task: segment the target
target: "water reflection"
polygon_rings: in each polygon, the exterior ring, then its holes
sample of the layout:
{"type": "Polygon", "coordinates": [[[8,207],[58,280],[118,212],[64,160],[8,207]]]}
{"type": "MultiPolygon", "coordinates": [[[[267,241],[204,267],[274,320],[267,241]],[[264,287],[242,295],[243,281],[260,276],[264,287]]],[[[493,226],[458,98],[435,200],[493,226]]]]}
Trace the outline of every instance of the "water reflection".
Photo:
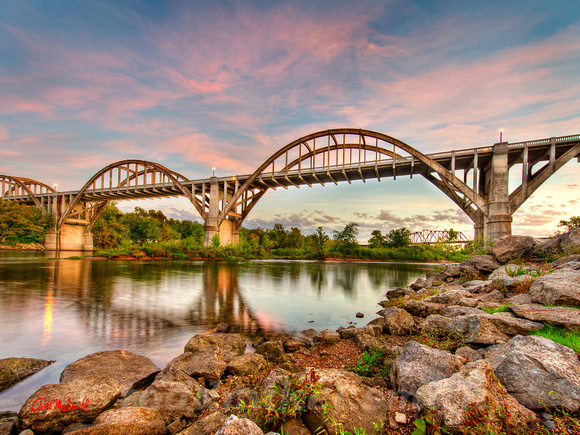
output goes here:
{"type": "Polygon", "coordinates": [[[53,326],[53,312],[54,302],[53,289],[49,287],[46,297],[45,304],[44,321],[43,328],[44,338],[42,342],[43,349],[50,340],[52,332],[53,326]]]}

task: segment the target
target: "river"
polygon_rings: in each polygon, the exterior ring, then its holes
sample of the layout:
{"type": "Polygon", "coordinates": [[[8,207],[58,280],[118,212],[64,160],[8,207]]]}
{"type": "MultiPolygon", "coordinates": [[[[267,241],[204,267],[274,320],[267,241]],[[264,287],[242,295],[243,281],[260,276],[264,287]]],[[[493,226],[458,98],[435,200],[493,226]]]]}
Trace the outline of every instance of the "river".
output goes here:
{"type": "Polygon", "coordinates": [[[55,364],[0,393],[0,410],[18,410],[23,402],[41,385],[58,382],[59,375],[66,365],[91,353],[102,350],[124,349],[149,357],[161,368],[174,357],[183,352],[183,347],[193,335],[213,328],[220,323],[230,323],[233,331],[244,332],[250,340],[265,332],[296,332],[307,328],[336,330],[340,326],[352,324],[364,325],[374,318],[379,307],[377,303],[388,290],[406,286],[427,272],[440,270],[441,266],[430,264],[363,262],[329,262],[268,260],[238,261],[188,261],[174,260],[142,261],[46,260],[38,252],[0,251],[0,357],[27,357],[56,360],[55,364]],[[355,317],[357,311],[366,315],[362,320],[355,317]]]}

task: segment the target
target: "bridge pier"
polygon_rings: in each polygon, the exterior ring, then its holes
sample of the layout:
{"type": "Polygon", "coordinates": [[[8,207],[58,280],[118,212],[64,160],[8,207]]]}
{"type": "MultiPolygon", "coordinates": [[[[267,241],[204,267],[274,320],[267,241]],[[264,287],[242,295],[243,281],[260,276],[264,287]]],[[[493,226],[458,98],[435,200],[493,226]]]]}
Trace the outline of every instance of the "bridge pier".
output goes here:
{"type": "Polygon", "coordinates": [[[228,199],[224,197],[228,194],[222,190],[220,190],[217,177],[210,177],[210,191],[208,213],[205,225],[205,235],[204,242],[205,246],[211,246],[213,237],[218,234],[220,245],[234,244],[239,241],[239,231],[237,228],[235,221],[224,219],[221,224],[218,224],[219,220],[219,207],[220,201],[224,201],[228,199]]]}
{"type": "Polygon", "coordinates": [[[54,229],[50,230],[46,233],[44,246],[46,251],[93,251],[93,236],[86,225],[82,225],[64,224],[58,232],[54,229]]]}
{"type": "Polygon", "coordinates": [[[508,146],[507,142],[503,142],[494,144],[491,166],[491,179],[487,215],[486,234],[486,238],[491,241],[512,233],[512,223],[513,219],[511,215],[508,181],[509,177],[508,146]]]}

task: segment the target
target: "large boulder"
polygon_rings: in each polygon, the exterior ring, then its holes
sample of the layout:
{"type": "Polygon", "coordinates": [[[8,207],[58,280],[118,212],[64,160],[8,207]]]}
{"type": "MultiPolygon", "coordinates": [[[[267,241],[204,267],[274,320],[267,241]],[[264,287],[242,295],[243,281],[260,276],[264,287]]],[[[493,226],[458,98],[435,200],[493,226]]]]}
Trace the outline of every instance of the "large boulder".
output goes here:
{"type": "Polygon", "coordinates": [[[194,353],[188,352],[180,355],[169,362],[168,367],[179,369],[188,375],[196,379],[202,378],[208,381],[216,381],[220,379],[227,366],[223,359],[218,346],[209,346],[201,349],[194,353]]]}
{"type": "Polygon", "coordinates": [[[6,389],[27,377],[54,363],[54,361],[49,361],[31,358],[11,358],[6,358],[0,359],[0,391],[6,389]]]}
{"type": "Polygon", "coordinates": [[[416,327],[414,319],[406,310],[400,308],[392,307],[380,311],[378,314],[383,316],[385,320],[384,327],[387,333],[394,335],[409,335],[416,327]]]}
{"type": "Polygon", "coordinates": [[[316,384],[321,387],[314,392],[309,398],[309,408],[301,418],[312,433],[318,433],[322,427],[329,435],[334,435],[349,431],[353,433],[357,429],[368,434],[373,433],[375,426],[379,426],[386,420],[387,408],[387,402],[385,396],[380,392],[363,384],[360,378],[353,373],[337,369],[320,369],[316,371],[318,378],[316,384]]]}
{"type": "Polygon", "coordinates": [[[507,343],[496,350],[487,354],[487,359],[494,370],[495,374],[507,391],[527,408],[541,410],[554,407],[563,407],[573,411],[580,407],[580,362],[575,352],[571,349],[540,336],[516,336],[507,343]]]}
{"type": "Polygon", "coordinates": [[[490,255],[475,255],[470,258],[462,262],[459,266],[462,273],[481,274],[488,275],[500,266],[494,256],[490,255]]]}
{"type": "Polygon", "coordinates": [[[257,347],[255,353],[262,355],[267,361],[274,363],[283,363],[288,361],[289,359],[288,355],[285,354],[284,348],[282,343],[278,341],[269,341],[262,344],[257,347]]]}
{"type": "Polygon", "coordinates": [[[494,245],[490,248],[491,252],[502,265],[509,261],[526,254],[532,251],[536,247],[537,243],[535,239],[529,236],[525,236],[507,235],[495,241],[494,245]]]}
{"type": "Polygon", "coordinates": [[[428,346],[420,344],[414,341],[410,341],[405,344],[402,352],[394,361],[390,374],[390,379],[392,387],[398,392],[411,396],[415,396],[418,388],[428,383],[449,377],[460,369],[462,365],[462,359],[448,352],[432,348],[428,346]]]}
{"type": "Polygon", "coordinates": [[[172,382],[160,380],[156,380],[141,396],[139,402],[139,406],[158,410],[164,420],[166,426],[179,419],[185,418],[189,419],[193,417],[196,409],[201,409],[201,400],[185,385],[178,382],[172,382]]]}
{"type": "Polygon", "coordinates": [[[60,377],[60,382],[65,383],[91,376],[95,376],[104,379],[113,379],[119,384],[124,398],[132,389],[138,389],[150,383],[155,377],[160,370],[149,358],[124,350],[116,350],[114,351],[102,351],[91,354],[70,364],[65,368],[60,377]]]}
{"type": "Polygon", "coordinates": [[[255,353],[246,353],[246,354],[236,357],[229,362],[227,366],[227,371],[232,374],[238,376],[242,376],[248,374],[254,373],[263,368],[267,365],[267,362],[263,356],[259,354],[255,353]]]}
{"type": "Polygon", "coordinates": [[[21,429],[30,429],[34,432],[49,433],[61,431],[71,423],[85,423],[93,421],[98,415],[113,405],[122,393],[117,381],[96,376],[87,376],[89,377],[72,380],[66,383],[45,385],[39,388],[33,395],[29,397],[19,411],[19,420],[21,429]]]}
{"type": "Polygon", "coordinates": [[[529,320],[542,322],[563,327],[568,330],[575,331],[580,331],[580,310],[575,308],[563,307],[548,307],[537,304],[523,304],[519,305],[513,305],[508,307],[518,316],[529,320]]]}
{"type": "Polygon", "coordinates": [[[216,433],[224,424],[227,418],[226,415],[221,412],[217,411],[207,416],[197,420],[190,426],[181,432],[179,432],[179,435],[212,435],[216,433]]]}
{"type": "Polygon", "coordinates": [[[184,352],[195,352],[209,346],[218,346],[224,362],[228,362],[235,357],[244,354],[246,347],[245,339],[240,334],[226,333],[228,334],[218,333],[207,333],[205,334],[197,334],[189,340],[184,349],[184,352]]]}
{"type": "Polygon", "coordinates": [[[535,420],[535,414],[521,405],[502,387],[494,376],[493,370],[487,361],[481,360],[466,364],[459,372],[452,375],[451,377],[424,385],[417,390],[417,398],[420,406],[425,413],[433,410],[437,422],[452,433],[469,433],[465,427],[468,411],[474,408],[479,412],[479,423],[489,428],[491,433],[503,428],[497,426],[499,420],[492,410],[510,416],[508,424],[520,423],[521,428],[527,423],[535,420]]]}
{"type": "Polygon", "coordinates": [[[491,314],[484,313],[480,314],[462,315],[454,317],[446,317],[438,315],[429,316],[425,321],[423,325],[423,331],[438,334],[443,333],[447,335],[463,339],[467,344],[481,344],[485,345],[502,344],[509,340],[512,337],[519,334],[528,334],[533,331],[542,327],[541,323],[533,322],[528,320],[516,318],[508,313],[499,313],[491,314]]]}
{"type": "Polygon", "coordinates": [[[566,233],[562,235],[560,242],[560,248],[565,252],[571,251],[579,247],[580,247],[580,228],[575,228],[566,233]]]}
{"type": "Polygon", "coordinates": [[[566,305],[580,307],[580,270],[563,270],[539,277],[535,279],[530,288],[529,294],[533,302],[548,305],[566,305]]]}
{"type": "Polygon", "coordinates": [[[226,419],[224,424],[216,433],[216,435],[263,435],[263,431],[252,421],[248,419],[244,418],[239,418],[232,414],[226,419]]]}
{"type": "Polygon", "coordinates": [[[403,308],[409,313],[414,316],[419,317],[425,317],[431,314],[439,313],[441,309],[445,307],[445,304],[432,303],[423,301],[415,300],[410,300],[404,304],[403,308]]]}
{"type": "Polygon", "coordinates": [[[68,432],[68,435],[115,435],[124,433],[134,435],[166,435],[165,423],[158,410],[141,407],[127,408],[111,409],[104,412],[95,419],[92,426],[68,432]]]}
{"type": "Polygon", "coordinates": [[[449,290],[451,291],[446,291],[436,295],[429,297],[424,300],[427,303],[435,303],[449,305],[455,305],[461,298],[466,297],[470,297],[473,295],[469,291],[463,290],[449,290]]]}

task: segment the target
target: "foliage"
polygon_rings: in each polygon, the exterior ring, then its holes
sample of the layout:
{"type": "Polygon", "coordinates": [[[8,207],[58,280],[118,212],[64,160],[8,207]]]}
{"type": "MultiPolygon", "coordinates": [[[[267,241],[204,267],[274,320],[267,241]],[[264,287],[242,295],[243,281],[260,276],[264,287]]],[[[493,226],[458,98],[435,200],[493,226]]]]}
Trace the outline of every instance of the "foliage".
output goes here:
{"type": "Polygon", "coordinates": [[[371,236],[372,236],[368,241],[369,248],[374,249],[382,247],[385,245],[385,238],[380,230],[376,230],[372,231],[371,236]]]}
{"type": "Polygon", "coordinates": [[[492,291],[496,290],[499,291],[505,295],[503,296],[508,296],[508,290],[504,280],[500,278],[495,278],[491,283],[490,287],[492,291]]]}
{"type": "Polygon", "coordinates": [[[435,417],[435,412],[431,409],[426,415],[414,421],[414,424],[416,428],[412,433],[412,435],[446,435],[450,433],[447,430],[439,425],[435,417]]]}
{"type": "Polygon", "coordinates": [[[486,279],[481,274],[468,271],[462,271],[460,277],[462,283],[468,282],[476,280],[482,280],[486,279]]]}
{"type": "Polygon", "coordinates": [[[311,237],[309,243],[313,253],[314,258],[321,260],[325,259],[327,250],[326,245],[329,240],[329,236],[324,232],[323,228],[319,226],[316,231],[311,237]]]}
{"type": "Polygon", "coordinates": [[[211,239],[211,246],[215,248],[219,247],[221,243],[220,240],[220,239],[218,234],[214,234],[214,235],[211,239]]]}
{"type": "Polygon", "coordinates": [[[43,215],[40,209],[5,200],[0,200],[0,242],[4,242],[8,241],[29,243],[32,242],[44,242],[45,234],[52,224],[52,219],[51,215],[43,215]]]}
{"type": "Polygon", "coordinates": [[[567,232],[568,231],[569,231],[576,228],[580,228],[580,216],[573,216],[569,218],[571,219],[565,220],[560,220],[560,222],[557,226],[566,227],[567,232]]]}
{"type": "Polygon", "coordinates": [[[266,430],[273,430],[280,426],[283,422],[295,418],[300,418],[303,413],[309,410],[308,398],[317,392],[321,387],[317,384],[318,376],[314,370],[311,371],[305,375],[291,374],[288,377],[288,381],[284,387],[276,384],[268,390],[270,393],[265,396],[261,395],[255,400],[247,403],[241,400],[237,406],[231,410],[236,414],[253,420],[259,423],[262,428],[266,430]]]}
{"type": "Polygon", "coordinates": [[[387,246],[399,248],[404,247],[411,245],[411,231],[404,227],[403,228],[395,229],[391,230],[386,237],[386,242],[387,246]]]}
{"type": "Polygon", "coordinates": [[[369,377],[385,377],[389,375],[391,368],[391,364],[385,362],[386,353],[378,348],[371,351],[366,351],[361,354],[362,361],[357,361],[357,364],[353,367],[352,371],[360,376],[369,377]]]}
{"type": "Polygon", "coordinates": [[[492,307],[482,306],[479,308],[489,314],[492,314],[500,312],[510,312],[509,305],[502,305],[497,307],[492,307]]]}
{"type": "Polygon", "coordinates": [[[333,239],[337,244],[339,252],[350,253],[358,246],[357,238],[359,224],[353,222],[346,225],[342,231],[333,231],[333,239]]]}
{"type": "Polygon", "coordinates": [[[580,354],[580,331],[568,331],[558,327],[551,325],[547,325],[541,329],[533,332],[532,335],[542,336],[562,345],[566,346],[572,349],[577,353],[580,354]]]}

